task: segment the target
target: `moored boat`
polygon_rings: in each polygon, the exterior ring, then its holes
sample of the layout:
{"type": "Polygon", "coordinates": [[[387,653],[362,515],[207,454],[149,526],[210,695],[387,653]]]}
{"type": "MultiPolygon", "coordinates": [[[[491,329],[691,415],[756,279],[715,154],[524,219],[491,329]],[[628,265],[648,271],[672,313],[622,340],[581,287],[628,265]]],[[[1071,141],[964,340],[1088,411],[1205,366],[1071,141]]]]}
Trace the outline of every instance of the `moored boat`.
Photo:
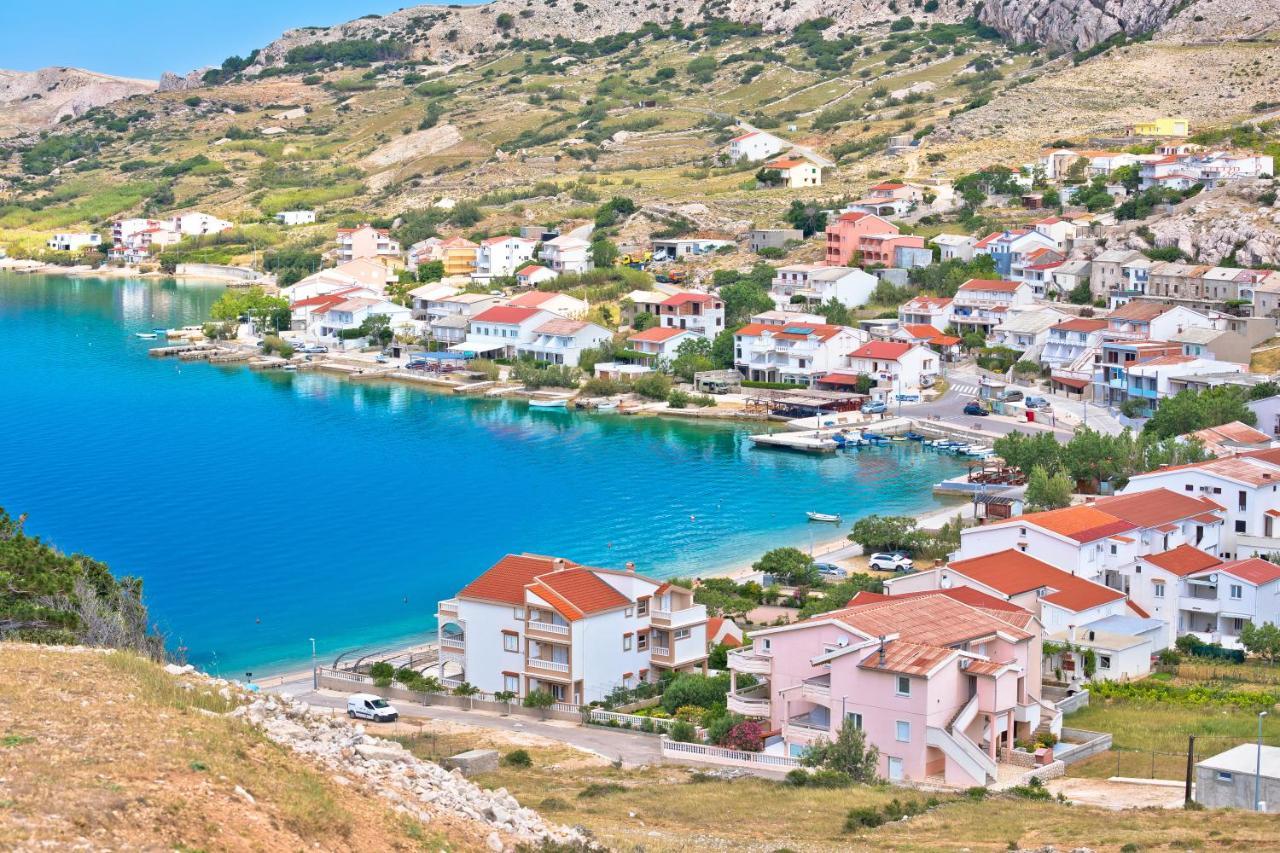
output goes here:
{"type": "Polygon", "coordinates": [[[841,516],[837,514],[833,514],[812,512],[805,512],[810,521],[832,523],[839,523],[841,520],[841,516]]]}
{"type": "Polygon", "coordinates": [[[567,405],[567,400],[563,399],[529,399],[529,406],[532,408],[547,409],[565,409],[567,405]]]}

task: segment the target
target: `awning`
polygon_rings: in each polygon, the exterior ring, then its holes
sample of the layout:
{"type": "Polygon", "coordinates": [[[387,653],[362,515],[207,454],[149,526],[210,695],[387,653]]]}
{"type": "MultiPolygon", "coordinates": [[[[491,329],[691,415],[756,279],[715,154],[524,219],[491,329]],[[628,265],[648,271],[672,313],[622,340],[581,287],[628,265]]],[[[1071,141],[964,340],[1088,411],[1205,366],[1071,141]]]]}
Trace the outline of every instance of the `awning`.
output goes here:
{"type": "Polygon", "coordinates": [[[859,379],[857,375],[837,373],[831,373],[820,378],[816,381],[823,384],[857,386],[859,379]]]}
{"type": "Polygon", "coordinates": [[[1090,384],[1090,381],[1085,379],[1078,379],[1052,376],[1051,380],[1065,386],[1082,390],[1090,384]]]}
{"type": "Polygon", "coordinates": [[[449,346],[448,351],[452,352],[471,353],[486,353],[506,349],[508,345],[500,342],[494,343],[476,343],[469,340],[449,346]]]}
{"type": "Polygon", "coordinates": [[[1222,522],[1221,518],[1211,513],[1205,513],[1193,517],[1192,520],[1202,524],[1212,524],[1222,522]]]}

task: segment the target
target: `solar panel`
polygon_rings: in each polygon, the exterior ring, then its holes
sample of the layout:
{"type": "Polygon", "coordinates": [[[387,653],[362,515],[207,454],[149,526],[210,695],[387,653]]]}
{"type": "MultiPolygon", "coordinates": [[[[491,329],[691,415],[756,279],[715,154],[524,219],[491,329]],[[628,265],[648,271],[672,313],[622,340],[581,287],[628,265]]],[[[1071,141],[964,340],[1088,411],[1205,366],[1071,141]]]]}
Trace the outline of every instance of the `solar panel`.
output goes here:
{"type": "Polygon", "coordinates": [[[790,334],[796,334],[807,335],[813,332],[812,327],[804,326],[788,326],[783,329],[783,333],[790,334]]]}

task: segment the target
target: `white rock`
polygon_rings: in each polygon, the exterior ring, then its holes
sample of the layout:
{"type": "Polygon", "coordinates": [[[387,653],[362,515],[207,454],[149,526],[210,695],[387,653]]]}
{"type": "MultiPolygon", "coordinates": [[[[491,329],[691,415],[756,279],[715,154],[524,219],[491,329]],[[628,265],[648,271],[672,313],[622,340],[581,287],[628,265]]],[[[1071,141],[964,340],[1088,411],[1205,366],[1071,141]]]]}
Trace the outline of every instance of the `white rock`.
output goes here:
{"type": "Polygon", "coordinates": [[[256,803],[254,797],[241,786],[237,785],[234,789],[234,793],[251,805],[256,803]]]}

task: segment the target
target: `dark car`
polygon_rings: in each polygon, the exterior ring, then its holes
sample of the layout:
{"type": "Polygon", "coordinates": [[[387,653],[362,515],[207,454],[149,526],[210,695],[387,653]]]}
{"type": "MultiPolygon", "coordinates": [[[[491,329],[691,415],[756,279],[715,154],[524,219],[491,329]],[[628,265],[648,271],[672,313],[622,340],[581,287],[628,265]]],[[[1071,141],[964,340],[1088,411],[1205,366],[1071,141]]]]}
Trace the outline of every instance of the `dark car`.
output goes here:
{"type": "Polygon", "coordinates": [[[986,416],[990,413],[977,402],[971,402],[966,404],[963,410],[963,415],[974,416],[986,416]]]}

